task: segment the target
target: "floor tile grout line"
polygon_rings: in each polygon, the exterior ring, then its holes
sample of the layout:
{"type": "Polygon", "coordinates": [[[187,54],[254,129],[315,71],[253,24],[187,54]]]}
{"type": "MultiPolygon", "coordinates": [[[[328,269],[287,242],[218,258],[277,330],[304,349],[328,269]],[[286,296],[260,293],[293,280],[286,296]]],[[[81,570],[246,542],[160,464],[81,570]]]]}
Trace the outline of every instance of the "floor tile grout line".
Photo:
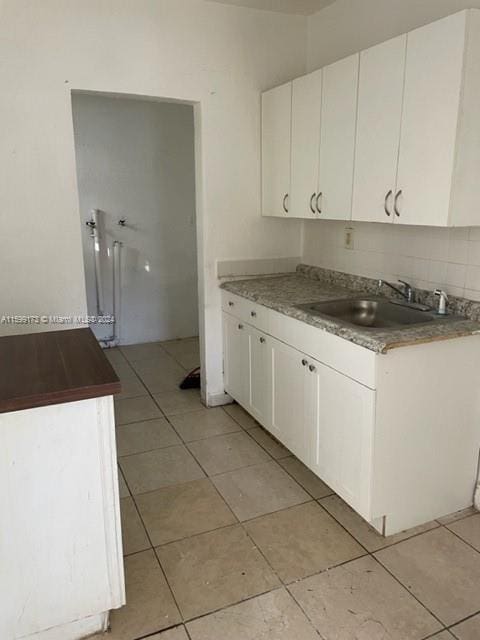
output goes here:
{"type": "MultiPolygon", "coordinates": [[[[288,475],[300,485],[306,493],[308,493],[312,498],[314,500],[318,502],[323,499],[337,494],[332,490],[333,492],[319,498],[315,497],[303,484],[301,484],[299,480],[287,469],[279,462],[280,465],[288,475]]],[[[293,454],[291,454],[291,458],[292,457],[300,462],[302,462],[293,454]]],[[[319,477],[318,477],[320,481],[324,482],[319,477]]],[[[308,467],[305,468],[310,471],[308,467]]],[[[285,460],[286,458],[281,459],[285,460]]]]}
{"type": "Polygon", "coordinates": [[[159,549],[171,545],[195,538],[205,534],[214,533],[214,532],[223,530],[243,524],[237,520],[228,524],[217,527],[189,535],[173,540],[166,542],[161,543],[153,546],[154,549],[159,549]]]}
{"type": "MultiPolygon", "coordinates": [[[[121,474],[121,475],[129,493],[129,496],[123,496],[126,497],[133,497],[129,486],[126,480],[125,474],[123,472],[118,462],[118,455],[117,457],[117,465],[118,473],[121,474]]],[[[119,494],[119,500],[123,499],[119,494]]]]}
{"type": "Polygon", "coordinates": [[[447,514],[447,515],[440,518],[434,519],[442,526],[443,526],[447,527],[456,523],[457,522],[464,520],[475,515],[479,515],[480,511],[475,510],[475,509],[472,503],[471,507],[473,511],[460,516],[448,522],[441,522],[442,519],[452,514],[447,514]]]}
{"type": "Polygon", "coordinates": [[[270,435],[269,432],[260,425],[258,427],[254,427],[248,431],[244,430],[245,433],[259,446],[274,460],[279,464],[279,460],[289,457],[292,453],[287,449],[290,453],[283,458],[276,458],[263,444],[256,440],[250,432],[251,431],[256,428],[260,428],[267,436],[271,438],[274,443],[279,445],[285,447],[270,435]]]}
{"type": "MultiPolygon", "coordinates": [[[[417,601],[418,604],[435,618],[436,621],[440,624],[442,628],[435,631],[433,635],[446,630],[445,625],[422,603],[390,572],[370,553],[368,551],[367,554],[335,566],[330,569],[326,569],[316,574],[313,574],[306,579],[312,578],[317,575],[321,575],[327,571],[336,569],[341,566],[345,566],[351,562],[355,562],[365,558],[370,557],[389,573],[400,586],[417,601]]],[[[292,597],[310,621],[312,625],[316,628],[313,622],[310,618],[308,614],[303,608],[300,602],[296,599],[295,595],[291,592],[290,587],[294,585],[295,581],[285,586],[292,597]]],[[[433,636],[428,636],[421,640],[425,640],[433,636]]]]}
{"type": "MultiPolygon", "coordinates": [[[[201,365],[199,364],[191,368],[185,367],[179,359],[174,355],[168,351],[163,347],[161,342],[159,343],[140,343],[143,344],[155,344],[164,354],[170,358],[183,369],[188,372],[201,365]]],[[[142,362],[146,360],[153,360],[155,357],[147,358],[139,358],[130,360],[126,354],[125,355],[122,350],[122,354],[133,368],[135,362],[142,362]]],[[[183,340],[182,338],[178,340],[183,340]]]]}
{"type": "MultiPolygon", "coordinates": [[[[182,537],[155,545],[153,545],[153,548],[160,548],[174,543],[184,541],[205,534],[235,526],[248,524],[258,519],[292,509],[296,507],[316,502],[314,500],[310,500],[293,505],[288,507],[258,515],[253,518],[245,520],[240,520],[233,511],[220,493],[219,495],[223,501],[236,519],[236,521],[231,523],[182,537]]],[[[133,495],[131,496],[136,503],[135,497],[147,495],[149,493],[153,493],[167,487],[161,487],[150,492],[133,495]]],[[[180,483],[173,485],[168,485],[169,487],[176,486],[180,486],[188,483],[180,483]]],[[[205,480],[211,480],[208,478],[201,478],[203,479],[188,482],[197,482],[205,480]]],[[[134,555],[134,553],[140,553],[141,551],[128,554],[129,555],[134,555]]],[[[361,557],[362,557],[369,553],[366,551],[361,557]]],[[[212,483],[217,492],[218,493],[218,490],[213,483],[212,483]]],[[[332,565],[332,568],[338,565],[332,565]]]]}
{"type": "MultiPolygon", "coordinates": [[[[163,413],[162,415],[151,418],[144,419],[140,420],[137,420],[125,423],[116,423],[115,428],[117,429],[119,428],[141,423],[154,421],[160,419],[166,419],[166,417],[163,413]]],[[[125,400],[137,399],[139,398],[125,398],[125,400]]],[[[138,396],[143,398],[148,396],[138,396]]]]}
{"type": "Polygon", "coordinates": [[[137,505],[135,500],[133,500],[135,507],[137,513],[139,517],[152,550],[155,558],[159,566],[167,586],[183,622],[183,615],[172,588],[162,565],[153,545],[151,538],[141,513],[137,505]]]}
{"type": "Polygon", "coordinates": [[[462,542],[475,551],[480,554],[480,550],[475,547],[456,532],[451,530],[447,525],[441,525],[441,526],[454,535],[462,542]]]}
{"type": "Polygon", "coordinates": [[[158,451],[175,447],[176,446],[181,446],[182,443],[178,443],[176,444],[168,445],[161,447],[156,447],[152,449],[148,449],[132,453],[121,455],[117,455],[118,460],[119,460],[137,455],[140,455],[153,452],[154,451],[158,451]]]}
{"type": "MultiPolygon", "coordinates": [[[[182,617],[182,622],[185,626],[189,623],[200,618],[206,617],[247,601],[251,600],[255,598],[272,592],[273,591],[286,588],[284,586],[272,568],[273,572],[279,581],[280,583],[271,588],[260,592],[218,608],[189,618],[184,616],[176,600],[175,602],[182,617]]],[[[174,592],[170,585],[164,571],[156,552],[155,546],[153,549],[167,581],[170,590],[174,592]]],[[[230,527],[235,527],[239,525],[234,524],[230,527]]],[[[269,569],[271,564],[267,563],[269,569]]],[[[205,533],[211,533],[210,531],[205,533]]]]}
{"type": "MultiPolygon", "coordinates": [[[[370,555],[374,554],[402,543],[406,541],[442,527],[442,525],[437,524],[437,525],[425,531],[420,531],[404,538],[381,547],[377,549],[370,550],[350,531],[346,527],[337,517],[321,504],[321,501],[329,497],[336,496],[341,497],[334,493],[324,497],[323,498],[315,499],[326,512],[339,524],[364,548],[365,548],[370,555]]],[[[386,538],[380,534],[372,527],[373,531],[377,533],[384,539],[386,538]]],[[[367,520],[364,521],[369,524],[367,520]]],[[[431,522],[437,522],[436,520],[431,522]]]]}
{"type": "Polygon", "coordinates": [[[183,622],[180,623],[164,628],[159,631],[155,631],[146,635],[136,637],[131,640],[149,640],[153,638],[159,634],[163,634],[165,632],[171,631],[177,628],[184,627],[187,634],[187,637],[191,640],[183,622]]]}
{"type": "MultiPolygon", "coordinates": [[[[426,610],[441,624],[443,628],[442,630],[446,629],[444,623],[434,614],[430,611],[428,607],[415,596],[396,576],[375,557],[374,553],[377,553],[377,551],[372,552],[367,549],[351,532],[347,530],[345,526],[331,514],[320,503],[319,506],[327,512],[350,536],[364,549],[366,553],[358,558],[348,561],[317,573],[308,577],[312,577],[319,574],[324,573],[324,571],[332,569],[365,557],[368,555],[387,571],[395,580],[405,590],[426,610]]],[[[421,532],[415,535],[421,535],[429,532],[427,531],[425,532],[421,532]]],[[[393,544],[399,544],[399,542],[393,544]]],[[[295,584],[293,582],[289,584],[295,584]]],[[[286,585],[287,587],[290,585],[286,585]]]]}
{"type": "MultiPolygon", "coordinates": [[[[375,556],[374,553],[368,553],[388,574],[394,578],[397,583],[419,603],[426,611],[432,615],[435,619],[442,627],[442,629],[438,630],[437,633],[447,629],[447,627],[439,617],[431,611],[429,607],[425,604],[405,585],[402,582],[398,577],[375,556]]],[[[423,533],[428,533],[427,531],[423,533]]]]}
{"type": "Polygon", "coordinates": [[[299,502],[295,504],[272,511],[270,511],[258,515],[244,520],[239,520],[243,524],[250,523],[261,518],[269,516],[301,506],[308,504],[314,503],[316,501],[310,498],[304,501],[299,502]]]}
{"type": "Polygon", "coordinates": [[[232,603],[201,614],[196,615],[191,618],[185,618],[183,623],[185,626],[190,623],[209,616],[220,612],[230,608],[250,601],[256,598],[266,595],[275,591],[285,590],[284,585],[280,582],[279,584],[272,588],[236,601],[232,603]]]}
{"type": "Polygon", "coordinates": [[[285,585],[284,589],[285,588],[293,600],[294,601],[310,623],[314,629],[315,629],[322,640],[326,640],[321,632],[319,631],[311,618],[300,602],[291,591],[289,587],[285,585]]]}
{"type": "MultiPolygon", "coordinates": [[[[459,625],[474,618],[480,614],[480,609],[474,613],[469,615],[462,619],[453,623],[447,627],[448,631],[452,632],[453,633],[452,629],[459,625]]],[[[457,637],[454,633],[455,637],[457,637]]]]}
{"type": "MultiPolygon", "coordinates": [[[[233,402],[231,403],[227,403],[223,405],[219,405],[226,414],[233,420],[246,432],[261,425],[257,422],[253,416],[249,416],[256,422],[256,425],[248,429],[242,425],[240,421],[233,416],[227,411],[225,407],[232,406],[237,406],[241,408],[243,411],[243,407],[237,403],[233,402]]],[[[245,413],[248,413],[245,411],[244,409],[245,413]]],[[[246,414],[249,415],[251,414],[246,414]]]]}

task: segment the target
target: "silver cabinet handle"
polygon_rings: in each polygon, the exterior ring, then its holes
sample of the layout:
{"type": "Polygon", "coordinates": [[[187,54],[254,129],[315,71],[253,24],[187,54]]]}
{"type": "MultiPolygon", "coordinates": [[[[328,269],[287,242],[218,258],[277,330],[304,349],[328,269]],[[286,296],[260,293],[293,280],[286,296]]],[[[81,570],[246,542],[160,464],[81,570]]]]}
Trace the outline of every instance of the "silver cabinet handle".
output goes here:
{"type": "Polygon", "coordinates": [[[263,344],[267,341],[266,340],[264,337],[260,337],[260,343],[263,344]]]}
{"type": "Polygon", "coordinates": [[[316,371],[316,367],[313,365],[309,365],[309,368],[310,372],[314,372],[316,371]]]}
{"type": "Polygon", "coordinates": [[[228,305],[229,307],[233,307],[234,306],[234,302],[230,301],[229,300],[228,305]]]}
{"type": "Polygon", "coordinates": [[[384,204],[384,210],[387,216],[389,216],[391,215],[391,211],[388,210],[388,208],[387,203],[389,198],[393,195],[393,191],[391,190],[389,190],[386,195],[385,197],[384,204]]]}
{"type": "Polygon", "coordinates": [[[310,209],[313,214],[315,214],[314,201],[316,197],[316,193],[313,193],[310,199],[310,209]]]}
{"type": "Polygon", "coordinates": [[[289,194],[287,193],[286,193],[283,199],[283,208],[286,214],[287,213],[289,212],[286,202],[289,194]]]}
{"type": "Polygon", "coordinates": [[[303,360],[301,362],[303,366],[306,366],[308,363],[309,362],[305,359],[301,359],[303,360]]]}
{"type": "Polygon", "coordinates": [[[401,189],[396,193],[394,201],[394,211],[397,217],[401,217],[399,216],[401,215],[398,209],[398,200],[401,195],[402,195],[402,191],[401,189]]]}
{"type": "Polygon", "coordinates": [[[252,316],[250,317],[256,317],[257,315],[258,314],[254,311],[251,311],[250,315],[252,316]]]}
{"type": "Polygon", "coordinates": [[[239,324],[238,327],[239,330],[243,330],[244,329],[244,325],[243,324],[239,324]]]}
{"type": "Polygon", "coordinates": [[[321,192],[319,192],[316,198],[316,210],[318,214],[322,214],[322,210],[319,205],[320,199],[321,197],[322,199],[323,193],[321,192]]]}

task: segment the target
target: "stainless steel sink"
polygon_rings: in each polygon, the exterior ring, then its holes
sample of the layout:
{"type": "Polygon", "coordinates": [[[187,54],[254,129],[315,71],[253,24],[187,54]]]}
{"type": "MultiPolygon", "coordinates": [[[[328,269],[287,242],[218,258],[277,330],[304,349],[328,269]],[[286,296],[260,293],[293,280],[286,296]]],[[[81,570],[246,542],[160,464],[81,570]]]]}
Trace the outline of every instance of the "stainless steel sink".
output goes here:
{"type": "Polygon", "coordinates": [[[433,322],[443,319],[432,311],[419,310],[410,306],[398,304],[385,299],[371,298],[350,298],[323,302],[316,302],[298,305],[299,308],[314,315],[331,317],[352,325],[368,328],[396,328],[411,325],[433,322]]]}

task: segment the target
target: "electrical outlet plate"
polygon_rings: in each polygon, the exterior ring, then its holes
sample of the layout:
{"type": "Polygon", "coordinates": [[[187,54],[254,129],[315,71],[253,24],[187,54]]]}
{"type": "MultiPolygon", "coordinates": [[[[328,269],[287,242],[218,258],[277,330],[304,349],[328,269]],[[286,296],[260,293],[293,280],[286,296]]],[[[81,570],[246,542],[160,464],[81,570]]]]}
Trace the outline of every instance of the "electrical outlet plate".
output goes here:
{"type": "Polygon", "coordinates": [[[354,228],[350,227],[345,227],[344,232],[344,248],[347,249],[353,249],[354,247],[354,228]]]}

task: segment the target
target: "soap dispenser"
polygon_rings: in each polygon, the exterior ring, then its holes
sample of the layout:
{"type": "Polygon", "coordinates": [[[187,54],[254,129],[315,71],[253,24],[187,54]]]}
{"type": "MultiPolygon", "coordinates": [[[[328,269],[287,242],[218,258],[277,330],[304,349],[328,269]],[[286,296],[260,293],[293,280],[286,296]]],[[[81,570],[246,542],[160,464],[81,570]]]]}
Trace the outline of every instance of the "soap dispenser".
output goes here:
{"type": "Polygon", "coordinates": [[[440,289],[435,289],[434,291],[434,295],[439,297],[437,312],[438,315],[446,315],[448,314],[447,307],[448,297],[446,293],[442,290],[440,289]]]}

